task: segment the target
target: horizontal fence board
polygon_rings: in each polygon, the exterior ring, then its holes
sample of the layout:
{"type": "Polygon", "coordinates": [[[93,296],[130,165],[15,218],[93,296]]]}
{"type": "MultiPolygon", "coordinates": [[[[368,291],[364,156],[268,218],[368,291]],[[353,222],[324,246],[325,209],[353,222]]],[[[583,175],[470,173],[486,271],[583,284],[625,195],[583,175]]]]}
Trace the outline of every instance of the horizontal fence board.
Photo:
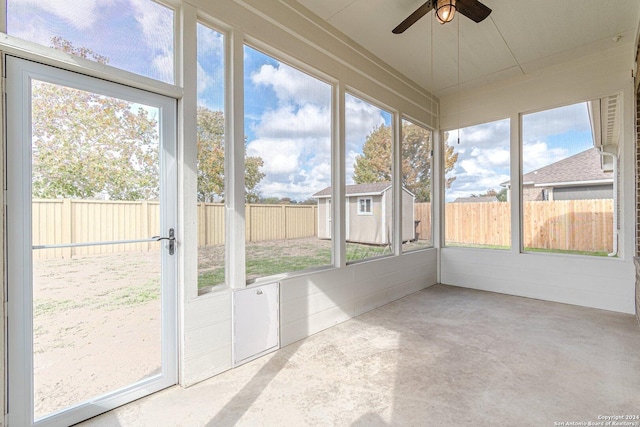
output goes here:
{"type": "MultiPolygon", "coordinates": [[[[57,199],[57,200],[33,200],[33,245],[46,245],[108,241],[145,239],[164,233],[160,228],[160,210],[158,201],[108,201],[57,199]]],[[[613,243],[613,200],[584,200],[524,202],[523,222],[524,246],[545,249],[611,252],[613,243]]],[[[446,203],[445,208],[445,236],[448,244],[510,246],[510,202],[491,202],[487,203],[446,203]]],[[[316,205],[286,205],[248,204],[245,208],[247,242],[317,237],[318,213],[316,205]]],[[[225,206],[219,203],[198,203],[198,247],[225,245],[225,206]]],[[[34,258],[66,258],[76,255],[102,254],[116,252],[147,251],[156,246],[152,243],[141,243],[84,247],[44,249],[34,251],[34,258]]],[[[418,222],[416,229],[418,240],[432,241],[432,203],[414,203],[414,219],[418,222]]]]}

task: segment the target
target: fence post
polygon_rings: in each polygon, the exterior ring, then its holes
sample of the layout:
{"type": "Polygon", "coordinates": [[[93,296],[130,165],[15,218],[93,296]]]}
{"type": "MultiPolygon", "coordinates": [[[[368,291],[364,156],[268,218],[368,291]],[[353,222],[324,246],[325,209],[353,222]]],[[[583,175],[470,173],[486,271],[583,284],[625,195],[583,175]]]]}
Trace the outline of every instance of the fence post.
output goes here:
{"type": "MultiPolygon", "coordinates": [[[[148,201],[141,201],[141,231],[147,234],[141,238],[149,238],[155,234],[153,230],[152,232],[149,227],[150,226],[149,221],[149,216],[148,201]]],[[[146,252],[150,251],[150,243],[147,242],[143,245],[146,247],[146,252]]]]}
{"type": "MultiPolygon", "coordinates": [[[[74,243],[72,240],[72,230],[73,224],[71,204],[71,199],[66,198],[62,200],[61,225],[61,239],[62,243],[74,243]]],[[[63,258],[72,259],[72,248],[70,247],[68,248],[62,248],[62,254],[63,258]]]]}
{"type": "Polygon", "coordinates": [[[316,205],[314,205],[312,211],[313,211],[314,223],[313,235],[314,237],[318,237],[318,206],[316,205]]]}
{"type": "Polygon", "coordinates": [[[288,237],[287,222],[287,205],[283,204],[282,207],[282,212],[283,220],[282,218],[283,225],[282,229],[284,230],[284,237],[285,241],[288,237]]]}
{"type": "Polygon", "coordinates": [[[251,214],[251,209],[252,205],[250,204],[246,204],[245,207],[245,234],[246,232],[245,241],[247,242],[251,242],[252,240],[252,235],[251,214]]]}

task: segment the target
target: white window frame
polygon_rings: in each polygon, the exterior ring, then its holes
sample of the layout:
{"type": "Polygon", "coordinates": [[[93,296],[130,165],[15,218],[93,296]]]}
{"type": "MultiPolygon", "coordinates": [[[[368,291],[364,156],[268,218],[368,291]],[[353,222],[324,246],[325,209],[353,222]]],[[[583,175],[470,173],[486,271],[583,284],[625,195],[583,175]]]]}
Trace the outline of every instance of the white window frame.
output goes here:
{"type": "Polygon", "coordinates": [[[357,211],[358,215],[373,215],[373,198],[371,197],[358,197],[357,202],[357,207],[358,205],[357,211]],[[369,209],[367,212],[366,210],[362,210],[362,206],[361,202],[362,202],[364,201],[366,206],[366,201],[370,202],[369,203],[369,209]]]}

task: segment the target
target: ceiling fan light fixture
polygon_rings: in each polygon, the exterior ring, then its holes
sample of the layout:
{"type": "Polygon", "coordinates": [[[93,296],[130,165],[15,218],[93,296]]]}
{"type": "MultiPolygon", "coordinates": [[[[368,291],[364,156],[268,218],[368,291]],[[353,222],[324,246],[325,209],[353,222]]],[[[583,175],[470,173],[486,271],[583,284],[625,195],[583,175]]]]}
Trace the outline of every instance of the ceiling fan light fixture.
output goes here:
{"type": "Polygon", "coordinates": [[[435,10],[435,14],[438,21],[442,24],[444,24],[453,20],[456,10],[456,0],[437,0],[435,10]]]}

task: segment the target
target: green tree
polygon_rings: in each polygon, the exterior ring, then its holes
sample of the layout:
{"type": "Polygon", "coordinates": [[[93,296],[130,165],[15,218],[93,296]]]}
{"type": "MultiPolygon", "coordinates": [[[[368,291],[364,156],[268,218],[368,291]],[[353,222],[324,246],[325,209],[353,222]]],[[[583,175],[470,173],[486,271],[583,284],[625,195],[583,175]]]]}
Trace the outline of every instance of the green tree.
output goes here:
{"type": "Polygon", "coordinates": [[[471,198],[472,197],[496,197],[496,199],[500,202],[506,202],[507,200],[507,188],[503,188],[498,192],[494,189],[490,189],[485,192],[486,193],[480,194],[472,194],[471,198]]]}
{"type": "Polygon", "coordinates": [[[82,58],[86,59],[90,59],[102,64],[108,64],[109,60],[107,57],[96,53],[92,49],[84,47],[76,47],[69,41],[64,39],[60,36],[54,36],[51,40],[51,47],[82,58]]]}
{"type": "MultiPolygon", "coordinates": [[[[402,180],[405,187],[416,196],[416,202],[430,201],[431,185],[431,153],[432,149],[431,132],[419,126],[405,121],[402,130],[402,180]]],[[[391,163],[392,143],[391,126],[380,125],[369,134],[363,146],[363,154],[356,157],[353,180],[358,184],[366,183],[391,181],[391,163]]],[[[452,171],[458,156],[451,146],[445,143],[445,173],[452,171]]],[[[447,189],[451,184],[455,177],[451,177],[446,180],[447,189]]]]}
{"type": "Polygon", "coordinates": [[[454,146],[448,144],[448,132],[445,132],[444,141],[444,168],[445,184],[445,188],[450,188],[452,183],[455,181],[456,177],[452,176],[447,177],[446,175],[453,170],[458,159],[458,153],[454,153],[454,146]]]}
{"type": "MultiPolygon", "coordinates": [[[[224,114],[220,111],[213,111],[200,105],[197,110],[197,153],[198,186],[197,190],[198,200],[202,202],[212,202],[217,199],[224,199],[224,114]]],[[[257,203],[260,199],[260,195],[256,188],[265,175],[259,170],[264,164],[262,158],[253,156],[245,156],[245,202],[250,203],[257,203]]]]}
{"type": "Polygon", "coordinates": [[[203,202],[211,203],[217,198],[223,199],[224,195],[224,117],[222,111],[213,111],[198,105],[197,112],[197,192],[198,201],[203,202]]]}
{"type": "Polygon", "coordinates": [[[503,202],[507,202],[508,196],[507,191],[508,191],[506,187],[504,188],[502,188],[496,195],[498,201],[503,202]]]}
{"type": "MultiPolygon", "coordinates": [[[[156,199],[159,193],[158,136],[158,123],[148,110],[124,100],[35,80],[32,84],[32,128],[33,164],[32,191],[35,198],[93,198],[105,195],[114,200],[156,199]]],[[[74,48],[70,42],[57,37],[52,39],[52,47],[85,58],[93,59],[101,63],[108,63],[107,59],[85,48],[74,48]]]]}
{"type": "Polygon", "coordinates": [[[245,156],[245,199],[246,203],[258,203],[261,197],[259,192],[257,189],[257,185],[264,178],[265,174],[259,170],[265,164],[261,157],[255,156],[245,156]]]}

